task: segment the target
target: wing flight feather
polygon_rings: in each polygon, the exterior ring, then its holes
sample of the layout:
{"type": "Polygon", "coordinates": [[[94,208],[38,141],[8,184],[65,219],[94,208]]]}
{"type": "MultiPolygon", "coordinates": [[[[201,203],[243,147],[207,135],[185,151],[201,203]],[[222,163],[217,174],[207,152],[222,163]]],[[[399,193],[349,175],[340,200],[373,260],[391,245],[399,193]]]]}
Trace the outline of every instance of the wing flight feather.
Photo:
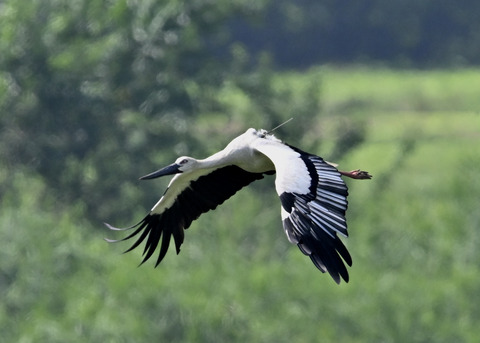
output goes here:
{"type": "Polygon", "coordinates": [[[348,282],[349,276],[345,264],[351,266],[352,260],[347,249],[337,234],[348,236],[347,227],[345,216],[348,204],[347,200],[348,190],[337,169],[326,162],[320,157],[304,152],[297,148],[274,141],[265,141],[256,147],[261,152],[272,160],[276,168],[276,188],[282,203],[282,218],[284,229],[290,241],[296,244],[302,252],[309,257],[317,268],[323,272],[328,272],[337,283],[342,279],[348,282]]]}
{"type": "Polygon", "coordinates": [[[132,233],[120,240],[106,240],[110,242],[117,242],[127,240],[139,235],[137,239],[126,252],[133,250],[146,240],[143,256],[142,264],[149,259],[158,248],[159,254],[155,267],[162,261],[167,252],[172,235],[178,255],[180,248],[184,240],[184,232],[201,214],[214,209],[241,189],[256,180],[263,178],[263,174],[247,172],[239,167],[232,165],[217,169],[188,182],[178,177],[174,177],[163,197],[146,217],[134,226],[125,229],[121,229],[105,224],[112,230],[126,230],[135,229],[132,233]],[[169,203],[168,207],[163,207],[162,199],[169,203]]]}

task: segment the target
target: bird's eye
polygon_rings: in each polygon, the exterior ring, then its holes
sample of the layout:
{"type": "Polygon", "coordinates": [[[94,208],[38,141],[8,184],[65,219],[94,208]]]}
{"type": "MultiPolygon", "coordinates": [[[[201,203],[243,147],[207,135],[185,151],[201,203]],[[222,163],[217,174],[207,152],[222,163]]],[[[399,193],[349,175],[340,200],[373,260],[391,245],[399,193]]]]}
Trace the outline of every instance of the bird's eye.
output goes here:
{"type": "Polygon", "coordinates": [[[180,164],[184,164],[188,163],[188,160],[187,159],[183,159],[180,163],[180,164]]]}

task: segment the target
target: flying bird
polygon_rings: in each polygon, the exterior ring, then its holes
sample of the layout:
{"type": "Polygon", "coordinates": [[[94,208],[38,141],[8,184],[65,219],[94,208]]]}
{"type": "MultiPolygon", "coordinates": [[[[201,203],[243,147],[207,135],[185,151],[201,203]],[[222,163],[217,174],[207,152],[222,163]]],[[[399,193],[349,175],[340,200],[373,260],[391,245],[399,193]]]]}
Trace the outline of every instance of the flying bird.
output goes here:
{"type": "Polygon", "coordinates": [[[266,175],[276,174],[275,187],[280,199],[283,228],[290,242],[297,245],[303,254],[307,255],[321,272],[328,272],[337,284],[342,279],[348,283],[349,277],[345,264],[352,266],[351,256],[339,236],[348,236],[345,215],[347,208],[347,187],[341,177],[342,175],[355,179],[370,179],[368,172],[357,170],[348,172],[340,171],[320,157],[303,151],[283,142],[267,131],[250,128],[246,132],[234,139],[222,150],[205,159],[197,159],[190,157],[180,157],[172,164],[140,178],[142,180],[152,179],[168,175],[174,175],[164,194],[142,221],[133,226],[121,229],[106,224],[110,230],[134,230],[131,234],[120,240],[106,240],[110,242],[119,242],[138,236],[135,242],[126,252],[131,251],[145,241],[144,256],[142,263],[148,260],[159,245],[159,253],[155,267],[159,264],[166,254],[172,237],[174,241],[177,255],[184,240],[184,232],[201,214],[214,209],[241,189],[256,180],[262,179],[266,175]]]}

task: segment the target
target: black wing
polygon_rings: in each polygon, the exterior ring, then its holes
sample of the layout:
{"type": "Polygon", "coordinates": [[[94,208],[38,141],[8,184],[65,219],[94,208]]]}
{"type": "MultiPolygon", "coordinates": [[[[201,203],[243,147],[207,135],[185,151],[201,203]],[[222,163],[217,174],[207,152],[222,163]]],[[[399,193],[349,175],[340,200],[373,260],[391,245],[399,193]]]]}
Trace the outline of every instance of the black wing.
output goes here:
{"type": "MultiPolygon", "coordinates": [[[[172,206],[168,208],[160,214],[150,213],[139,223],[126,229],[136,229],[133,233],[120,240],[106,240],[110,242],[115,242],[127,240],[139,234],[138,238],[126,252],[133,250],[146,239],[142,264],[151,257],[161,240],[159,255],[155,267],[159,264],[167,253],[171,237],[174,237],[177,255],[184,240],[184,230],[188,228],[194,220],[198,218],[201,214],[214,209],[241,189],[252,182],[263,178],[263,173],[251,173],[233,165],[217,169],[190,182],[190,184],[179,193],[172,206]]],[[[106,224],[111,230],[125,230],[116,228],[106,224]]]]}
{"type": "Polygon", "coordinates": [[[345,215],[348,205],[347,201],[348,189],[336,168],[327,163],[320,157],[306,153],[296,148],[290,147],[300,154],[300,157],[306,165],[312,181],[308,194],[288,193],[286,192],[280,195],[282,206],[288,215],[283,221],[284,228],[289,239],[293,243],[297,244],[299,248],[305,255],[309,256],[317,268],[323,272],[328,272],[336,282],[340,284],[340,276],[348,283],[349,275],[344,262],[351,266],[353,262],[348,251],[336,233],[348,236],[345,215]]]}

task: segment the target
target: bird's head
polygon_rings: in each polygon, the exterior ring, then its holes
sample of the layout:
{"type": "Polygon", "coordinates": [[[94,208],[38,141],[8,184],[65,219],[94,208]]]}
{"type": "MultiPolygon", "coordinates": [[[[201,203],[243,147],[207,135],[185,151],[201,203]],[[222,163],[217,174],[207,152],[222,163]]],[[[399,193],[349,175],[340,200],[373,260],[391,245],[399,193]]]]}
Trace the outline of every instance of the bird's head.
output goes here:
{"type": "Polygon", "coordinates": [[[140,177],[140,180],[152,179],[157,178],[163,176],[176,174],[185,172],[189,171],[193,169],[197,163],[197,160],[191,157],[186,156],[182,156],[177,159],[174,163],[154,172],[144,176],[140,177]]]}

